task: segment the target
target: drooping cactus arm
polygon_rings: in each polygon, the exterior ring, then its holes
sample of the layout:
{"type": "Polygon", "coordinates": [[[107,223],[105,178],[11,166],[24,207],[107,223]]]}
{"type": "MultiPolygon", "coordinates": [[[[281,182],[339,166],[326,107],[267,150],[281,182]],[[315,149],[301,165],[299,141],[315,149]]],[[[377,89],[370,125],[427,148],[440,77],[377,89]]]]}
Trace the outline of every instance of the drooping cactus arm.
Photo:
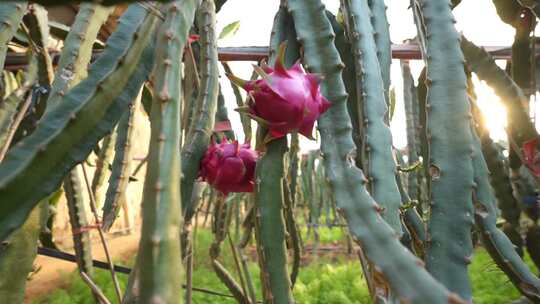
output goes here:
{"type": "MultiPolygon", "coordinates": [[[[468,67],[491,87],[492,87],[505,106],[509,117],[508,121],[512,139],[518,147],[522,146],[523,142],[533,139],[540,139],[540,138],[523,105],[526,100],[525,96],[517,84],[501,69],[496,64],[492,57],[483,49],[474,45],[463,36],[461,39],[461,45],[468,67]]],[[[520,154],[522,152],[516,151],[520,154]]]]}
{"type": "MultiPolygon", "coordinates": [[[[344,68],[342,74],[343,81],[348,95],[347,105],[350,119],[352,124],[352,137],[356,147],[362,147],[363,133],[363,113],[361,89],[362,87],[356,76],[354,56],[352,54],[352,47],[346,34],[343,27],[339,24],[334,16],[327,13],[328,18],[336,35],[334,43],[344,64],[344,68]]],[[[363,169],[362,161],[363,157],[362,153],[356,153],[355,162],[358,167],[363,169]]]]}
{"type": "Polygon", "coordinates": [[[346,106],[346,95],[341,76],[343,65],[333,44],[334,35],[328,21],[325,17],[324,5],[319,1],[309,0],[289,0],[288,5],[294,19],[296,30],[305,52],[304,61],[311,72],[322,73],[325,77],[321,84],[321,93],[332,102],[332,106],[319,120],[319,129],[321,133],[323,160],[327,177],[330,183],[337,206],[346,219],[352,236],[365,250],[368,257],[374,264],[376,269],[389,281],[392,288],[401,299],[416,303],[465,303],[455,295],[450,293],[447,289],[432,278],[426,270],[421,266],[421,262],[402,246],[396,238],[393,229],[386,224],[377,212],[377,205],[369,195],[365,186],[366,182],[361,170],[354,166],[353,156],[355,148],[351,135],[351,125],[346,106]]]}
{"type": "Polygon", "coordinates": [[[10,197],[9,203],[0,205],[0,241],[6,238],[9,233],[21,225],[37,201],[57,189],[66,173],[77,163],[83,161],[92,150],[97,142],[113,128],[128,103],[134,99],[147,76],[151,65],[153,48],[145,48],[151,37],[157,17],[150,14],[138,4],[133,4],[120,20],[118,29],[109,39],[108,47],[90,69],[88,78],[68,92],[57,108],[45,114],[35,131],[10,150],[0,167],[0,197],[10,197]],[[28,185],[35,185],[32,191],[28,191],[28,185]]]}
{"type": "Polygon", "coordinates": [[[370,10],[367,0],[354,1],[342,0],[347,31],[352,46],[357,78],[357,83],[361,83],[361,89],[363,109],[363,133],[362,146],[357,148],[363,155],[363,169],[367,176],[369,189],[374,200],[380,203],[384,209],[382,216],[398,235],[401,235],[401,223],[399,215],[399,208],[401,201],[399,190],[396,183],[395,176],[396,167],[392,152],[392,136],[385,119],[388,109],[385,101],[384,88],[384,83],[381,76],[375,41],[373,34],[373,28],[370,22],[370,10]]]}
{"type": "Polygon", "coordinates": [[[115,151],[109,181],[109,186],[106,195],[103,207],[102,228],[106,232],[110,230],[120,212],[125,195],[131,173],[131,166],[133,155],[132,149],[134,138],[134,124],[135,114],[139,104],[139,98],[136,98],[128,107],[129,109],[124,113],[117,126],[116,131],[115,151]]]}
{"type": "Polygon", "coordinates": [[[217,36],[215,29],[215,8],[211,5],[209,0],[204,0],[202,3],[196,18],[201,36],[200,41],[201,48],[200,53],[199,67],[201,79],[199,91],[195,107],[196,109],[191,128],[182,149],[182,177],[181,181],[182,197],[182,209],[186,221],[189,221],[195,212],[196,207],[191,199],[193,191],[193,185],[198,175],[200,162],[209,144],[214,125],[215,115],[217,108],[218,88],[219,82],[218,77],[217,36]]]}
{"type": "MultiPolygon", "coordinates": [[[[403,80],[403,93],[406,121],[408,160],[408,165],[414,165],[419,161],[418,148],[420,147],[418,131],[419,131],[418,103],[416,91],[409,64],[407,61],[400,61],[403,80]]],[[[407,192],[412,200],[419,200],[419,182],[418,184],[419,177],[417,170],[413,170],[407,173],[407,192]]]]}
{"type": "MultiPolygon", "coordinates": [[[[386,6],[384,0],[368,0],[368,3],[371,14],[368,16],[371,21],[376,48],[377,55],[384,87],[384,94],[387,107],[390,107],[390,101],[389,94],[391,78],[390,77],[390,71],[392,60],[390,34],[389,29],[389,25],[386,14],[387,7],[386,6]]],[[[386,112],[386,123],[389,119],[389,115],[386,112]]]]}
{"type": "Polygon", "coordinates": [[[27,2],[23,1],[18,2],[16,1],[5,1],[0,4],[0,72],[4,67],[5,58],[8,47],[8,43],[16,32],[19,25],[23,17],[26,12],[27,2]]]}
{"type": "Polygon", "coordinates": [[[107,135],[102,141],[100,152],[97,156],[96,164],[91,186],[92,191],[96,200],[97,208],[100,208],[103,204],[102,195],[100,189],[108,175],[109,170],[109,166],[112,161],[114,155],[114,151],[116,139],[116,131],[113,130],[110,135],[107,135]]]}
{"type": "Polygon", "coordinates": [[[180,156],[178,152],[180,148],[181,116],[181,88],[182,64],[180,60],[187,42],[189,30],[193,22],[199,0],[178,0],[164,6],[165,19],[159,28],[157,36],[156,63],[154,71],[154,97],[151,113],[151,135],[149,155],[143,198],[143,220],[139,254],[141,303],[159,302],[166,303],[182,303],[181,291],[179,287],[182,282],[182,261],[180,255],[180,230],[182,226],[181,199],[179,184],[181,171],[180,156]]]}
{"type": "Polygon", "coordinates": [[[87,229],[88,224],[86,210],[84,203],[82,184],[76,169],[73,169],[66,177],[63,184],[64,192],[66,197],[73,239],[74,249],[76,256],[76,260],[79,270],[86,273],[89,277],[93,277],[93,270],[90,233],[87,229]]]}
{"type": "Polygon", "coordinates": [[[473,159],[475,188],[473,192],[474,210],[475,222],[480,232],[484,246],[499,268],[503,270],[515,287],[525,296],[535,303],[540,302],[540,280],[528,267],[520,257],[514,248],[512,243],[501,230],[496,227],[497,218],[496,199],[489,181],[490,176],[487,165],[482,154],[482,150],[480,140],[474,134],[474,150],[473,159]]]}
{"type": "Polygon", "coordinates": [[[472,101],[473,114],[476,125],[476,133],[480,139],[482,152],[489,171],[490,182],[495,195],[497,204],[501,212],[501,216],[506,222],[503,226],[503,231],[516,247],[516,251],[521,255],[523,254],[522,245],[523,241],[521,236],[517,229],[520,225],[519,222],[521,210],[518,202],[513,194],[512,184],[508,172],[508,166],[502,153],[502,149],[498,148],[491,138],[483,120],[482,114],[479,108],[472,101]]]}
{"type": "Polygon", "coordinates": [[[427,91],[426,107],[427,123],[427,138],[429,145],[429,156],[424,165],[429,168],[431,214],[428,225],[428,243],[426,261],[427,269],[450,290],[457,293],[467,301],[473,296],[467,269],[472,257],[471,229],[473,224],[471,196],[473,184],[473,173],[471,152],[472,146],[472,136],[470,130],[471,114],[466,90],[467,80],[463,66],[464,60],[459,43],[459,35],[454,26],[451,8],[447,0],[415,0],[420,10],[420,17],[424,25],[426,53],[425,59],[427,67],[426,81],[427,91]]]}
{"type": "Polygon", "coordinates": [[[409,233],[412,243],[412,247],[415,253],[415,255],[424,260],[425,254],[425,245],[427,240],[426,229],[426,225],[419,213],[417,211],[414,205],[414,201],[412,200],[407,192],[403,186],[402,181],[402,173],[398,172],[396,174],[396,180],[400,191],[402,203],[402,212],[403,222],[407,229],[409,233]]]}

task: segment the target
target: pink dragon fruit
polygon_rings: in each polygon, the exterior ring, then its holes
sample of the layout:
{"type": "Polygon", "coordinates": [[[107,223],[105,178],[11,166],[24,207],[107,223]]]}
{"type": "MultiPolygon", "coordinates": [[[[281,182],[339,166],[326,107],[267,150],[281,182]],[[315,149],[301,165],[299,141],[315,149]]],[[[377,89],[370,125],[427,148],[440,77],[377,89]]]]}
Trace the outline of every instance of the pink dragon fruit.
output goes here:
{"type": "Polygon", "coordinates": [[[254,188],[254,173],[258,155],[256,151],[250,149],[250,144],[244,144],[240,145],[237,141],[230,143],[225,138],[221,143],[217,144],[213,142],[207,150],[201,162],[199,173],[200,177],[216,189],[226,195],[231,192],[253,192],[254,188]]]}
{"type": "Polygon", "coordinates": [[[273,139],[282,137],[289,133],[297,131],[312,140],[312,132],[316,119],[330,107],[330,103],[321,95],[319,83],[321,78],[317,75],[306,73],[298,60],[289,70],[285,68],[283,60],[285,45],[281,45],[274,68],[255,66],[255,70],[263,78],[253,81],[245,81],[231,74],[227,75],[234,83],[246,90],[251,98],[247,108],[236,109],[245,113],[269,129],[270,137],[273,139]]]}
{"type": "Polygon", "coordinates": [[[540,139],[533,139],[523,143],[522,150],[523,158],[523,162],[526,167],[536,176],[540,176],[540,152],[537,148],[540,142],[540,139]]]}

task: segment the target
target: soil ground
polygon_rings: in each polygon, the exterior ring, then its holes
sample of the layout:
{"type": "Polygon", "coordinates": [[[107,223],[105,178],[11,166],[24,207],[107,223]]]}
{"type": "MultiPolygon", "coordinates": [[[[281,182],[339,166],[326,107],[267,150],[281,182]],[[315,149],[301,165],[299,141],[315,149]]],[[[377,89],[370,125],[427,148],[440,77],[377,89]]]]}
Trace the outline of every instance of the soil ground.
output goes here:
{"type": "MultiPolygon", "coordinates": [[[[35,299],[52,291],[60,287],[66,283],[65,275],[70,273],[76,269],[76,264],[58,259],[38,255],[34,263],[35,267],[40,270],[32,275],[31,279],[27,282],[25,294],[25,304],[30,303],[35,299]]],[[[108,245],[109,251],[114,260],[122,259],[132,256],[137,249],[139,238],[139,233],[133,233],[128,235],[112,237],[108,241],[108,245]]],[[[100,242],[92,245],[94,259],[105,261],[105,256],[100,242]]]]}

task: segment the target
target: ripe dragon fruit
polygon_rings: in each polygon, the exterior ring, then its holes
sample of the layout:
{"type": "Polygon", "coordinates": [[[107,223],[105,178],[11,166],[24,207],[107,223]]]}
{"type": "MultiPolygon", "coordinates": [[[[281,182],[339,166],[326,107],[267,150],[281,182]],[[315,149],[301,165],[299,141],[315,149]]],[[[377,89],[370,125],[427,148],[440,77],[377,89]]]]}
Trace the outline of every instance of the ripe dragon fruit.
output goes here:
{"type": "Polygon", "coordinates": [[[540,176],[540,152],[537,148],[540,142],[540,139],[533,139],[523,143],[522,149],[523,157],[523,162],[526,167],[529,168],[532,173],[536,176],[540,176]]]}
{"type": "Polygon", "coordinates": [[[246,108],[236,109],[241,112],[245,112],[252,118],[268,129],[271,139],[280,138],[291,132],[298,132],[313,140],[312,133],[315,122],[321,114],[328,110],[330,104],[326,98],[321,95],[319,83],[322,78],[315,74],[305,73],[299,61],[294,64],[290,69],[286,69],[283,62],[283,58],[285,51],[284,43],[280,48],[274,68],[254,66],[255,70],[262,78],[252,81],[246,81],[230,74],[226,75],[236,84],[246,90],[251,98],[246,108]]]}
{"type": "Polygon", "coordinates": [[[226,196],[229,192],[253,192],[254,188],[254,174],[258,153],[250,148],[249,144],[240,144],[236,141],[230,143],[225,138],[221,143],[217,144],[213,142],[208,148],[201,162],[199,173],[201,178],[226,196]]]}

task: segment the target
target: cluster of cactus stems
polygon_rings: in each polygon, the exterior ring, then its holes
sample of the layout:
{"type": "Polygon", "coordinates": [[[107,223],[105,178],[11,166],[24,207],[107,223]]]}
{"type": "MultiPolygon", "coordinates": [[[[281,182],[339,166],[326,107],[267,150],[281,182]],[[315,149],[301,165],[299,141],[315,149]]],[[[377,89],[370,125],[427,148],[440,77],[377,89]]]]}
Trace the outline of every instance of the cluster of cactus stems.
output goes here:
{"type": "MultiPolygon", "coordinates": [[[[534,211],[521,206],[523,199],[536,190],[538,180],[522,149],[540,138],[528,114],[527,102],[531,92],[530,30],[540,6],[536,0],[494,1],[502,20],[517,28],[510,75],[498,67],[488,53],[456,32],[452,10],[460,1],[436,0],[414,0],[411,4],[424,66],[416,87],[408,61],[401,61],[408,147],[405,154],[393,147],[389,125],[391,44],[384,0],[340,0],[340,19],[327,11],[320,0],[282,0],[276,14],[270,38],[268,66],[275,67],[279,59],[287,70],[299,60],[307,72],[322,76],[316,88],[332,105],[318,120],[321,148],[301,156],[298,132],[274,139],[269,126],[258,116],[259,128],[253,133],[250,117],[241,112],[258,101],[244,99],[234,77],[230,77],[246,143],[255,142],[260,155],[255,168],[253,193],[223,193],[199,182],[201,162],[211,143],[238,138],[229,127],[231,119],[219,81],[216,14],[226,1],[202,0],[175,0],[144,3],[124,0],[83,1],[67,35],[63,37],[63,50],[54,67],[48,50],[49,22],[45,6],[73,3],[66,0],[42,0],[33,2],[13,1],[0,2],[0,64],[2,68],[12,39],[28,49],[29,65],[19,75],[4,71],[0,94],[0,298],[15,304],[23,300],[26,277],[32,271],[37,245],[55,247],[49,225],[54,216],[49,211],[61,195],[66,198],[78,268],[87,282],[93,278],[91,226],[110,231],[126,199],[131,178],[146,163],[142,203],[142,224],[138,255],[121,303],[191,303],[193,288],[193,239],[202,216],[204,226],[210,216],[214,240],[209,249],[212,269],[238,303],[295,303],[293,292],[303,248],[297,221],[298,214],[306,214],[308,231],[316,236],[323,219],[330,226],[345,223],[358,254],[374,303],[469,303],[474,299],[467,268],[473,257],[473,226],[477,230],[484,247],[516,288],[533,303],[540,303],[540,279],[522,260],[525,244],[534,261],[539,263],[539,227],[535,222],[523,238],[520,226],[521,210],[536,222],[534,211]],[[471,71],[493,88],[507,107],[509,162],[490,138],[473,91],[471,71]],[[133,172],[135,117],[140,107],[147,113],[151,130],[147,157],[133,172]],[[121,3],[129,3],[97,59],[92,62],[92,53],[101,28],[121,3]],[[263,298],[258,300],[244,251],[254,234],[263,298]],[[96,204],[103,209],[101,221],[89,220],[86,190],[94,213],[96,204]],[[221,251],[231,249],[236,272],[229,270],[221,260],[221,251]],[[95,169],[90,183],[84,165],[93,162],[95,169]],[[500,228],[497,222],[499,214],[505,222],[500,228]],[[189,36],[195,33],[200,37],[195,43],[189,36]]],[[[260,77],[272,87],[264,62],[257,64],[251,81],[260,77]]],[[[233,73],[226,62],[221,63],[228,77],[233,73]]],[[[93,286],[96,302],[104,296],[93,286]]]]}

